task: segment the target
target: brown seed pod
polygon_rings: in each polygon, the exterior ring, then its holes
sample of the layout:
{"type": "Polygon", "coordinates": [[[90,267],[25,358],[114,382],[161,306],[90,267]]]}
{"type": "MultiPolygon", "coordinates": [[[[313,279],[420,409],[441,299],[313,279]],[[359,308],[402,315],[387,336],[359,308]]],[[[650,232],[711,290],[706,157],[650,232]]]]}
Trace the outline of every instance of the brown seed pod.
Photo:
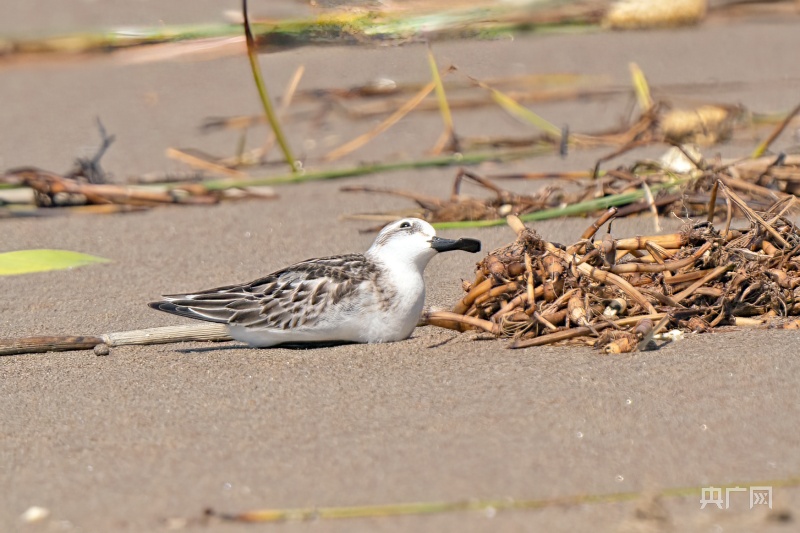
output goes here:
{"type": "Polygon", "coordinates": [[[633,334],[639,339],[645,337],[653,329],[654,325],[651,319],[647,318],[642,320],[637,324],[633,330],[633,334]]]}
{"type": "Polygon", "coordinates": [[[516,312],[511,315],[509,320],[516,322],[529,322],[531,319],[526,313],[522,312],[516,312]]]}
{"type": "Polygon", "coordinates": [[[637,339],[630,334],[623,336],[605,346],[603,352],[607,354],[616,354],[633,352],[637,346],[637,339]]]}
{"type": "Polygon", "coordinates": [[[526,269],[524,263],[520,262],[516,262],[508,265],[507,268],[508,275],[512,278],[516,278],[524,273],[526,269]]]}
{"type": "Polygon", "coordinates": [[[768,255],[773,256],[779,252],[779,249],[767,240],[763,240],[761,243],[762,250],[768,255]]]}
{"type": "Polygon", "coordinates": [[[498,257],[493,255],[490,255],[486,257],[484,264],[485,270],[487,275],[491,275],[497,279],[504,279],[507,277],[507,273],[506,268],[504,264],[498,257]]]}
{"type": "Polygon", "coordinates": [[[710,327],[707,321],[702,318],[697,316],[692,316],[686,324],[687,328],[694,332],[705,332],[710,330],[710,327]]]}
{"type": "Polygon", "coordinates": [[[606,265],[610,266],[615,264],[616,256],[616,242],[613,238],[609,232],[603,238],[600,248],[603,254],[603,258],[606,265]]]}

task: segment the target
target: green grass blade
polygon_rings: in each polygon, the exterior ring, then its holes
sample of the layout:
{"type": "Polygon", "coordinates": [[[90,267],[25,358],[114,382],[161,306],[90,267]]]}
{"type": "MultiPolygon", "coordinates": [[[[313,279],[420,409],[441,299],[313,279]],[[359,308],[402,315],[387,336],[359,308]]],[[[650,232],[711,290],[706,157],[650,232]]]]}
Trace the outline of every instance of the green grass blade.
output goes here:
{"type": "MultiPolygon", "coordinates": [[[[204,181],[203,185],[209,190],[222,190],[245,187],[274,185],[336,179],[368,175],[383,172],[425,168],[472,165],[489,161],[500,162],[539,156],[552,151],[552,146],[535,146],[531,148],[454,154],[417,160],[363,165],[353,167],[318,171],[305,171],[301,173],[266,177],[255,177],[243,179],[229,179],[204,181]]],[[[182,184],[169,184],[173,188],[178,188],[182,184]]]]}
{"type": "Polygon", "coordinates": [[[258,50],[251,29],[247,9],[247,1],[243,0],[242,6],[244,21],[244,26],[247,48],[247,53],[253,76],[266,116],[277,141],[283,153],[285,160],[293,172],[298,172],[299,166],[289,146],[271,102],[266,86],[264,82],[258,60],[258,50]]]}
{"type": "Polygon", "coordinates": [[[642,113],[645,113],[651,109],[653,105],[653,102],[648,82],[643,72],[636,63],[630,62],[629,67],[631,73],[632,83],[639,107],[642,113]]]}
{"type": "Polygon", "coordinates": [[[0,276],[5,276],[47,271],[68,269],[96,263],[105,263],[111,261],[104,258],[65,250],[43,249],[34,249],[0,253],[0,276]]]}
{"type": "MultiPolygon", "coordinates": [[[[211,513],[227,521],[254,523],[262,523],[294,521],[305,521],[325,519],[381,518],[409,515],[425,515],[458,512],[492,512],[514,510],[535,510],[549,508],[566,508],[578,506],[618,503],[639,500],[649,497],[647,492],[630,491],[611,493],[585,494],[541,499],[474,499],[458,501],[413,502],[391,504],[333,507],[281,508],[256,510],[239,514],[211,513]]],[[[800,486],[800,477],[793,476],[784,478],[725,484],[717,484],[712,487],[720,490],[745,486],[754,487],[786,488],[800,486]]],[[[657,491],[654,494],[664,498],[702,498],[705,487],[695,486],[669,488],[657,491]]]]}

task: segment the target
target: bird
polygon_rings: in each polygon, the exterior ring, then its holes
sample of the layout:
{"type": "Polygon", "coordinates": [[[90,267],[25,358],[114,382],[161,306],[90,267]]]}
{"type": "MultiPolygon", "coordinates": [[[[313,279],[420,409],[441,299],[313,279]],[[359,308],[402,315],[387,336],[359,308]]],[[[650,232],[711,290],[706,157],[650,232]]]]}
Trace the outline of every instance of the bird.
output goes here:
{"type": "Polygon", "coordinates": [[[405,218],[389,224],[382,229],[369,249],[364,254],[349,254],[305,260],[247,283],[224,286],[192,293],[164,295],[163,300],[149,303],[151,308],[177,315],[226,325],[230,336],[253,347],[264,348],[282,345],[395,342],[409,338],[418,322],[423,309],[425,296],[424,270],[431,259],[439,253],[460,250],[476,253],[482,248],[479,240],[467,238],[453,240],[438,237],[430,224],[418,218],[405,218]]]}

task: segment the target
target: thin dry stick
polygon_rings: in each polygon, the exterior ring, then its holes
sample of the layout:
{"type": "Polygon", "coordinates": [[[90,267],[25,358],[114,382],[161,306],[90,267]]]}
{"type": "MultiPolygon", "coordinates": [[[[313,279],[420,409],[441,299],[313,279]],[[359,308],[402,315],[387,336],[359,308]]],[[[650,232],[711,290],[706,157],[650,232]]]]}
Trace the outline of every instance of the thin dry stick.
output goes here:
{"type": "Polygon", "coordinates": [[[786,198],[790,196],[789,194],[777,190],[773,190],[754,183],[737,178],[728,176],[720,176],[719,180],[724,184],[733,189],[737,189],[752,195],[776,199],[786,198]]]}
{"type": "Polygon", "coordinates": [[[334,161],[360,148],[385,131],[400,120],[411,111],[435,89],[435,82],[430,82],[423,87],[412,99],[407,102],[391,115],[370,131],[348,142],[325,155],[323,159],[328,162],[334,161]]]}
{"type": "Polygon", "coordinates": [[[498,90],[491,87],[482,81],[469,77],[473,82],[483,89],[487,90],[495,102],[508,113],[532,125],[546,133],[556,141],[560,141],[562,136],[562,130],[556,126],[527,108],[523,106],[506,94],[498,90]]]}
{"type": "Polygon", "coordinates": [[[770,225],[774,224],[792,207],[795,202],[797,197],[793,195],[788,198],[783,200],[786,204],[781,210],[781,211],[768,221],[766,222],[770,225]]]}
{"type": "Polygon", "coordinates": [[[677,284],[695,280],[703,277],[714,269],[706,269],[704,270],[698,270],[692,271],[685,273],[673,275],[669,280],[665,280],[666,283],[673,284],[677,284]]]}
{"type": "Polygon", "coordinates": [[[709,223],[713,222],[715,211],[719,180],[715,180],[711,193],[707,209],[708,213],[707,220],[709,223]]]}
{"type": "Polygon", "coordinates": [[[555,313],[560,307],[565,305],[568,301],[578,290],[576,287],[567,291],[560,296],[549,305],[547,309],[543,309],[542,314],[546,316],[555,313]]]}
{"type": "Polygon", "coordinates": [[[632,62],[628,64],[631,75],[633,88],[637,98],[638,104],[642,113],[648,112],[654,105],[650,92],[649,85],[643,72],[639,66],[636,63],[632,62]]]}
{"type": "Polygon", "coordinates": [[[763,155],[775,139],[781,134],[791,121],[800,111],[800,104],[798,104],[787,116],[773,131],[754,151],[751,157],[754,159],[763,155]]]}
{"type": "MultiPolygon", "coordinates": [[[[665,260],[672,257],[667,251],[667,250],[654,243],[647,241],[645,245],[646,250],[654,260],[657,263],[661,265],[665,264],[665,260]]],[[[664,279],[667,283],[672,276],[672,273],[668,271],[664,271],[664,279]]]]}
{"type": "Polygon", "coordinates": [[[692,295],[695,290],[718,277],[734,267],[733,262],[726,265],[719,266],[714,269],[705,276],[691,285],[683,291],[673,296],[673,301],[679,303],[684,299],[692,295]]]}
{"type": "Polygon", "coordinates": [[[580,238],[583,240],[587,240],[591,239],[602,226],[610,220],[617,214],[618,210],[616,207],[611,207],[605,212],[590,226],[584,231],[580,238]]]}
{"type": "Polygon", "coordinates": [[[552,331],[557,331],[558,328],[546,319],[535,310],[532,314],[534,319],[547,328],[552,331]]]}
{"type": "Polygon", "coordinates": [[[732,222],[733,214],[732,203],[730,197],[726,196],[726,210],[727,208],[726,217],[726,221],[725,228],[722,234],[723,237],[727,239],[730,234],[730,227],[732,222]]]}
{"type": "MultiPolygon", "coordinates": [[[[376,187],[365,185],[353,185],[339,188],[343,192],[357,192],[380,193],[389,194],[409,199],[416,202],[425,209],[434,210],[439,209],[443,206],[445,202],[435,197],[425,195],[411,191],[385,187],[376,187]]],[[[396,215],[393,220],[397,218],[396,215]]]]}
{"type": "MultiPolygon", "coordinates": [[[[518,307],[527,303],[529,296],[527,292],[522,292],[514,298],[505,303],[495,314],[490,317],[491,321],[497,321],[500,317],[513,311],[518,307]]],[[[534,299],[537,297],[542,297],[544,293],[544,285],[539,285],[534,288],[534,299]]],[[[530,313],[533,306],[526,312],[530,313]]]]}
{"type": "Polygon", "coordinates": [[[238,170],[230,168],[220,163],[209,159],[202,154],[192,150],[173,148],[171,147],[166,150],[166,156],[186,164],[194,168],[206,170],[224,175],[229,177],[242,178],[247,177],[247,174],[238,170]]]}
{"type": "MultiPolygon", "coordinates": [[[[562,341],[593,334],[593,331],[587,327],[579,327],[577,328],[572,328],[541,336],[530,339],[516,341],[511,343],[507,348],[514,349],[547,345],[562,341]]],[[[648,318],[653,320],[663,318],[666,313],[650,313],[652,314],[632,317],[628,317],[615,321],[604,322],[595,324],[593,328],[597,331],[616,325],[620,327],[633,325],[644,319],[648,318]]]]}
{"type": "Polygon", "coordinates": [[[752,220],[756,221],[763,226],[766,231],[771,234],[780,245],[784,248],[791,248],[791,246],[775,229],[762,218],[751,208],[732,190],[723,183],[722,184],[723,190],[734,203],[752,220]]]}

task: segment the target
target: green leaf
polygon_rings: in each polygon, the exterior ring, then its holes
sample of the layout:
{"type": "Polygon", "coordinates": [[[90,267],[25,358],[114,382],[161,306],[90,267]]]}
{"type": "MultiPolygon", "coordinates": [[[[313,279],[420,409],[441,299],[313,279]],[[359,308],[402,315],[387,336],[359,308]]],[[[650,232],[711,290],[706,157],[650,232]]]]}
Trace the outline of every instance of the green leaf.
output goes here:
{"type": "Polygon", "coordinates": [[[34,250],[28,250],[0,253],[0,276],[14,275],[55,270],[69,269],[95,263],[105,263],[111,260],[104,258],[65,250],[38,249],[34,250]]]}

